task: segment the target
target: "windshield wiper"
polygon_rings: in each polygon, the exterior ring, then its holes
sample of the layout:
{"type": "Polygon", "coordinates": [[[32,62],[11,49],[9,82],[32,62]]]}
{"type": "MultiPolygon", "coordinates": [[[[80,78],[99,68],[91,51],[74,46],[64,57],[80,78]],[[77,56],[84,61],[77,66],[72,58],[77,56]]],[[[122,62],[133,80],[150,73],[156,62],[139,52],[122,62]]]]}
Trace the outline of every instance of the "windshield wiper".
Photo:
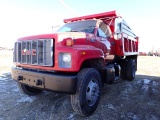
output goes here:
{"type": "Polygon", "coordinates": [[[72,30],[69,32],[81,32],[77,30],[76,30],[72,30]]]}

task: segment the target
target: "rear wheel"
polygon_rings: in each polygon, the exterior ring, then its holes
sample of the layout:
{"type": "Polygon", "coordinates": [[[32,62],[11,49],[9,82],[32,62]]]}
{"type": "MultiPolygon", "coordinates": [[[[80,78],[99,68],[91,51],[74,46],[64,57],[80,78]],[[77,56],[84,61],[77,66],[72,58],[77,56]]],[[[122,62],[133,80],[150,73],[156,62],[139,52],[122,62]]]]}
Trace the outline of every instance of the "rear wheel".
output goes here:
{"type": "Polygon", "coordinates": [[[130,81],[131,81],[135,78],[136,68],[136,61],[132,59],[131,59],[127,61],[126,66],[126,71],[125,78],[130,81]]]}
{"type": "Polygon", "coordinates": [[[29,86],[21,83],[18,83],[18,86],[21,92],[28,95],[32,96],[42,93],[42,90],[35,88],[29,86]]]}
{"type": "Polygon", "coordinates": [[[90,68],[84,68],[86,69],[82,69],[78,74],[78,82],[76,94],[72,95],[71,96],[71,101],[72,107],[76,113],[81,114],[83,116],[88,116],[92,114],[96,109],[98,105],[100,99],[101,91],[101,78],[99,73],[96,69],[90,68]]]}

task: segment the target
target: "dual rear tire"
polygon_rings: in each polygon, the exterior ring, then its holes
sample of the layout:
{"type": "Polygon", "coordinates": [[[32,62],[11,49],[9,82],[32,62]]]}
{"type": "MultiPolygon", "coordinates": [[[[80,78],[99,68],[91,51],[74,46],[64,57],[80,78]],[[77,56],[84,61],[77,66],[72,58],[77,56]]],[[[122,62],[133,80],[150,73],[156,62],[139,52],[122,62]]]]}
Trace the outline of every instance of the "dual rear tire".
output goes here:
{"type": "Polygon", "coordinates": [[[132,59],[130,60],[128,60],[126,67],[126,69],[125,78],[130,81],[134,80],[136,71],[136,61],[132,59]]]}
{"type": "Polygon", "coordinates": [[[128,59],[126,60],[121,60],[119,64],[120,64],[121,68],[121,78],[126,80],[130,81],[134,80],[136,72],[137,66],[136,68],[137,64],[135,59],[128,59]]]}

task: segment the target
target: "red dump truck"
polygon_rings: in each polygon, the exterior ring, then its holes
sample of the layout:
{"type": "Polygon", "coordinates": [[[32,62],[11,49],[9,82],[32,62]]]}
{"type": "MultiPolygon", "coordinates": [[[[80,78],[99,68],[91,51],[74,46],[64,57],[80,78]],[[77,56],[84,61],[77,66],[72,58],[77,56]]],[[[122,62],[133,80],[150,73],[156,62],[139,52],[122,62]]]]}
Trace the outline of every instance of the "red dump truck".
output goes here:
{"type": "Polygon", "coordinates": [[[138,38],[131,29],[121,16],[115,11],[111,11],[102,13],[78,17],[73,18],[69,19],[64,19],[64,25],[54,33],[50,34],[44,34],[24,37],[19,39],[15,42],[14,51],[14,61],[15,67],[12,67],[12,78],[17,81],[19,87],[22,92],[28,95],[36,95],[40,93],[44,90],[52,91],[58,93],[67,94],[71,95],[71,104],[74,111],[79,114],[83,116],[88,116],[92,114],[96,109],[100,100],[101,92],[102,87],[106,84],[110,84],[117,80],[121,78],[122,79],[131,81],[135,78],[135,74],[137,69],[138,43],[138,38]]]}

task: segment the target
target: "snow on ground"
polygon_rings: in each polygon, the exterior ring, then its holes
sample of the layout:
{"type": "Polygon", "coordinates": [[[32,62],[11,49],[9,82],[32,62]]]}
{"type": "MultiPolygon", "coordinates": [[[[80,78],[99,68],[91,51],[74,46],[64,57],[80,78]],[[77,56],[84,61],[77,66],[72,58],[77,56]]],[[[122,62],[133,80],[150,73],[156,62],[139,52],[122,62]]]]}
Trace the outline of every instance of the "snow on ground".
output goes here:
{"type": "Polygon", "coordinates": [[[69,117],[67,117],[67,120],[74,120],[73,116],[74,117],[75,114],[70,114],[69,117]],[[73,119],[72,118],[73,118],[73,119]]]}
{"type": "Polygon", "coordinates": [[[152,80],[144,79],[143,78],[144,84],[149,84],[151,81],[152,80]]]}
{"type": "Polygon", "coordinates": [[[28,103],[34,102],[33,101],[37,98],[33,96],[28,97],[27,95],[23,96],[25,95],[21,96],[22,97],[15,102],[20,104],[21,103],[29,102],[28,103]]]}

